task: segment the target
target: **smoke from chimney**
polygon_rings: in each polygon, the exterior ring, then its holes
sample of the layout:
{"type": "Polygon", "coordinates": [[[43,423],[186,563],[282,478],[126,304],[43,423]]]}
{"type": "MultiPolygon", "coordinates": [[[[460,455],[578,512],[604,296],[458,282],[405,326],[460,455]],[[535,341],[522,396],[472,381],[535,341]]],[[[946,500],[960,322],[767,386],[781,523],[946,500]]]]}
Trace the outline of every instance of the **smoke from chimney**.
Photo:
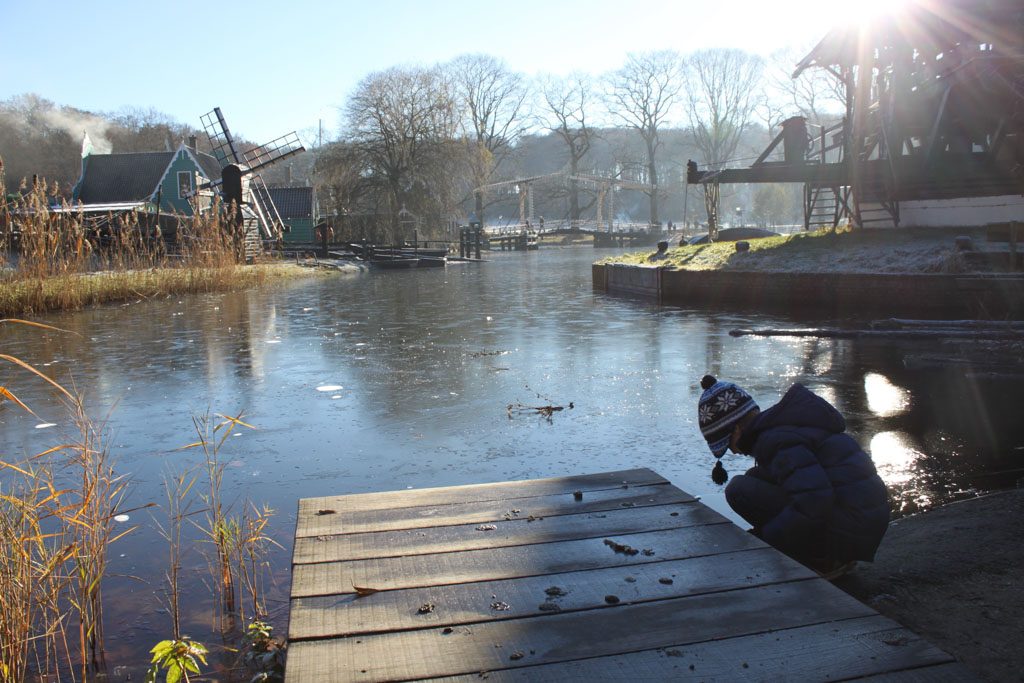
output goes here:
{"type": "Polygon", "coordinates": [[[112,150],[112,145],[106,135],[111,123],[100,117],[89,114],[54,109],[41,112],[41,116],[47,125],[63,130],[69,134],[74,140],[80,140],[85,132],[91,140],[94,153],[109,154],[112,150]]]}

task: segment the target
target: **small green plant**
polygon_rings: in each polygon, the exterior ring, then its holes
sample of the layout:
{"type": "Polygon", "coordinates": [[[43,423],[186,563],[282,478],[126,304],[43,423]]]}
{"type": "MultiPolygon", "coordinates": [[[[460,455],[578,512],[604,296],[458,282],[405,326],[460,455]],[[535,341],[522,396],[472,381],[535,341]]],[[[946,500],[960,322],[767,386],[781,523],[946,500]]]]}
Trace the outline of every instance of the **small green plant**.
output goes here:
{"type": "Polygon", "coordinates": [[[203,644],[193,641],[187,636],[183,636],[179,639],[161,641],[150,650],[153,656],[145,678],[146,683],[156,683],[161,671],[166,671],[165,683],[177,683],[182,680],[189,682],[189,673],[198,674],[200,670],[197,660],[205,666],[207,649],[203,644]]]}
{"type": "Polygon", "coordinates": [[[245,645],[243,660],[246,666],[256,674],[250,679],[250,683],[276,683],[284,681],[285,661],[285,644],[282,639],[271,636],[274,627],[264,621],[256,620],[249,624],[244,637],[245,645]]]}

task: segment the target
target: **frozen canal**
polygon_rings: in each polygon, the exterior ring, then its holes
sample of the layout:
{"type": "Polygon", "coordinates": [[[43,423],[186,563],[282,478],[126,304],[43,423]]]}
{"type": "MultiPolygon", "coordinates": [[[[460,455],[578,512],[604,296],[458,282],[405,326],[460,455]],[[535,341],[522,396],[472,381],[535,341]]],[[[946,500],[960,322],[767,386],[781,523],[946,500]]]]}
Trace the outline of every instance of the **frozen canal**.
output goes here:
{"type": "MultiPolygon", "coordinates": [[[[273,555],[272,608],[286,605],[290,540],[297,497],[483,482],[648,467],[725,513],[724,497],[710,477],[713,461],[696,427],[697,382],[705,371],[746,386],[764,409],[797,380],[834,402],[848,418],[849,429],[872,453],[900,514],[975,492],[1013,484],[1023,466],[1022,382],[941,362],[957,350],[941,342],[729,337],[729,329],[794,323],[777,317],[659,307],[648,302],[609,297],[591,290],[590,263],[604,252],[578,248],[492,254],[490,263],[312,279],[271,290],[144,301],[45,318],[46,322],[81,335],[48,333],[18,326],[3,327],[3,352],[28,360],[84,393],[95,420],[105,420],[117,469],[131,479],[131,503],[164,502],[163,477],[198,464],[198,452],[176,450],[196,439],[191,418],[208,413],[239,414],[257,429],[242,429],[225,444],[225,494],[238,507],[245,498],[277,510],[271,533],[285,547],[273,555]],[[526,411],[508,411],[510,405],[566,407],[549,418],[526,411]]],[[[131,515],[143,527],[111,548],[111,572],[139,579],[110,579],[107,631],[112,660],[145,661],[148,648],[169,633],[169,620],[157,601],[167,551],[145,510],[131,515]]],[[[38,420],[8,404],[0,410],[0,443],[5,458],[14,461],[63,441],[72,425],[40,383],[8,367],[2,381],[38,412],[38,420]]],[[[186,559],[192,599],[185,631],[200,640],[209,636],[210,614],[204,560],[193,549],[186,559]]],[[[727,454],[723,463],[734,474],[748,465],[743,458],[727,454]]],[[[805,319],[800,324],[837,322],[805,319]]]]}

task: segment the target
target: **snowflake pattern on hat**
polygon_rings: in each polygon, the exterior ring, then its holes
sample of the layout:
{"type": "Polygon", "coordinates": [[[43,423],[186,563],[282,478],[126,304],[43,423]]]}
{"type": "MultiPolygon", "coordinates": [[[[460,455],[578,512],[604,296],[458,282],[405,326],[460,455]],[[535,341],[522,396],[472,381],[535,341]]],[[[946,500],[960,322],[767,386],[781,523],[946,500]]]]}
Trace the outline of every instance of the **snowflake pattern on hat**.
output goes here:
{"type": "Polygon", "coordinates": [[[698,419],[702,434],[707,441],[712,452],[717,457],[721,457],[728,448],[731,434],[736,423],[750,411],[759,407],[747,392],[733,383],[714,380],[714,377],[706,376],[705,390],[700,397],[698,405],[698,419]]]}

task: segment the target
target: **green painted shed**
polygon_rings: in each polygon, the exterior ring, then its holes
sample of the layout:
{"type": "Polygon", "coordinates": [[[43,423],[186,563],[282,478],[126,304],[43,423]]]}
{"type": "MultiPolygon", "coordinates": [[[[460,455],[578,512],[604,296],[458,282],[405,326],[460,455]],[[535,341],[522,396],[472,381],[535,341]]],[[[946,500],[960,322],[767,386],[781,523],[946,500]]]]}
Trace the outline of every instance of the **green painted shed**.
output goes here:
{"type": "Polygon", "coordinates": [[[263,200],[268,192],[283,222],[288,228],[283,237],[285,244],[307,244],[315,242],[314,229],[320,218],[315,188],[307,186],[269,186],[265,189],[254,186],[253,191],[261,196],[263,200]]]}

